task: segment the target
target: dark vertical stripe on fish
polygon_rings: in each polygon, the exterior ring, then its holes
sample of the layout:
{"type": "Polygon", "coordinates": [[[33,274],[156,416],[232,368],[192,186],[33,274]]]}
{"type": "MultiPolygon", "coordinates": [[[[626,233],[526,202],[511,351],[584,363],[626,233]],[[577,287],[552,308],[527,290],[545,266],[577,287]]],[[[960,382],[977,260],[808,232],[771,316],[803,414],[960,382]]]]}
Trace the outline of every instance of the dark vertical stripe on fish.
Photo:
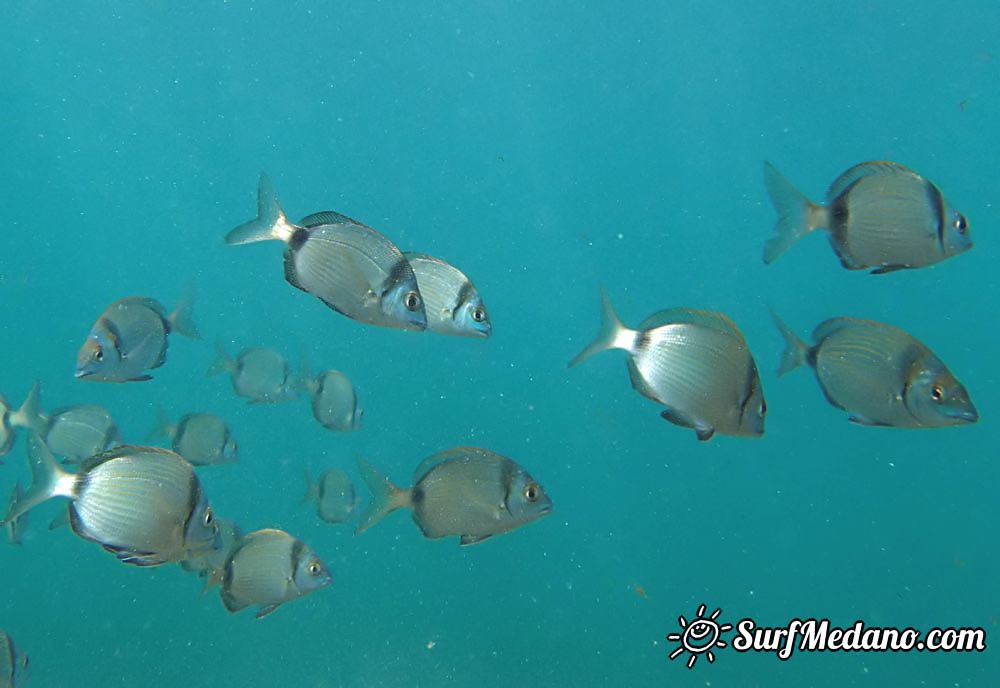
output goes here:
{"type": "Polygon", "coordinates": [[[183,532],[185,540],[189,531],[190,521],[194,515],[201,498],[201,489],[200,482],[192,468],[189,483],[189,496],[187,510],[187,515],[184,522],[183,532]]]}
{"type": "Polygon", "coordinates": [[[939,189],[934,185],[926,181],[925,186],[928,199],[931,206],[933,216],[936,220],[936,229],[938,245],[943,255],[946,252],[945,247],[945,231],[946,225],[945,208],[943,196],[939,189]]]}
{"type": "Polygon", "coordinates": [[[393,285],[401,283],[410,277],[412,273],[412,269],[409,263],[404,257],[400,257],[390,270],[386,284],[393,285]]]}
{"type": "Polygon", "coordinates": [[[294,578],[295,574],[298,570],[299,565],[306,550],[306,544],[296,538],[293,542],[291,550],[291,567],[289,575],[294,578]]]}
{"type": "Polygon", "coordinates": [[[122,337],[121,332],[115,324],[108,317],[101,317],[99,320],[99,324],[106,330],[117,353],[119,359],[123,359],[125,357],[121,345],[121,341],[122,337]]]}
{"type": "MultiPolygon", "coordinates": [[[[457,294],[455,303],[454,304],[455,310],[469,299],[473,290],[471,282],[465,281],[462,285],[457,294]]],[[[457,313],[453,311],[452,316],[453,320],[457,313]]]]}
{"type": "Polygon", "coordinates": [[[289,238],[288,242],[288,246],[291,251],[298,251],[309,237],[309,233],[307,229],[302,227],[296,227],[289,238]]]}

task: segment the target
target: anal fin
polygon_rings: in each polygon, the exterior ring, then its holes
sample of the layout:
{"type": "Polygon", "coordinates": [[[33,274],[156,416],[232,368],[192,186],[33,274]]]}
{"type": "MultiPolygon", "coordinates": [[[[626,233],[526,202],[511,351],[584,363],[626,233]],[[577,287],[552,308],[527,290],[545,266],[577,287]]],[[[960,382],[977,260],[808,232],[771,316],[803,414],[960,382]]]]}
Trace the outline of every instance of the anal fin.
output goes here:
{"type": "Polygon", "coordinates": [[[460,546],[466,546],[480,543],[492,537],[492,534],[488,534],[486,535],[462,535],[460,539],[460,546]]]}
{"type": "Polygon", "coordinates": [[[276,604],[271,604],[263,606],[259,609],[255,616],[256,619],[261,619],[270,614],[274,612],[280,605],[280,603],[276,604]]]}

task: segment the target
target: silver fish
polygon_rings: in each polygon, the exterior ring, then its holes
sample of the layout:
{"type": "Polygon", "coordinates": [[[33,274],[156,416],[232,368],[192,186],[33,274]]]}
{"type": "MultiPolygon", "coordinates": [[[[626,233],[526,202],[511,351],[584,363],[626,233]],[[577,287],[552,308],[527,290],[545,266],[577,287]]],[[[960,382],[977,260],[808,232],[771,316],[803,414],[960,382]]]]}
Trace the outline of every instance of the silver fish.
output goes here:
{"type": "Polygon", "coordinates": [[[793,187],[770,163],[765,163],[764,171],[766,188],[779,215],[774,237],[765,244],[764,263],[771,263],[802,237],[818,229],[829,230],[831,243],[843,266],[852,270],[872,268],[875,274],[931,265],[970,249],[973,244],[966,217],[950,205],[936,185],[912,170],[894,162],[874,161],[859,164],[847,170],[828,189],[825,206],[814,204],[793,187]]]}
{"type": "Polygon", "coordinates": [[[224,240],[231,245],[278,239],[288,244],[285,254],[285,278],[291,285],[318,298],[331,308],[348,317],[369,324],[398,329],[423,330],[427,325],[422,298],[412,269],[397,247],[379,232],[355,220],[331,211],[313,214],[296,224],[289,222],[267,177],[262,174],[258,188],[258,217],[232,230],[224,240]]]}
{"type": "Polygon", "coordinates": [[[216,359],[208,372],[209,377],[224,373],[230,373],[233,390],[237,395],[248,399],[248,403],[277,403],[296,398],[296,382],[291,373],[291,368],[284,356],[270,349],[255,347],[245,349],[234,359],[229,356],[223,347],[218,345],[216,359]]]}
{"type": "MultiPolygon", "coordinates": [[[[23,404],[16,410],[11,407],[5,397],[0,393],[0,458],[9,453],[16,438],[16,428],[38,429],[45,420],[39,410],[39,385],[36,381],[23,404]]],[[[0,466],[4,462],[0,460],[0,466]]]]}
{"type": "Polygon", "coordinates": [[[826,320],[814,330],[812,346],[807,345],[772,312],[775,322],[787,342],[779,370],[779,376],[807,362],[813,369],[824,394],[831,405],[851,413],[850,421],[858,424],[909,428],[936,427],[975,423],[979,416],[965,388],[928,347],[901,329],[882,323],[843,317],[826,320]]]}
{"type": "Polygon", "coordinates": [[[424,460],[414,473],[413,487],[404,489],[397,487],[383,474],[363,460],[359,460],[361,475],[373,496],[371,504],[361,518],[356,533],[365,531],[388,514],[400,508],[413,509],[413,519],[427,539],[460,535],[460,545],[475,544],[498,534],[510,531],[551,513],[552,503],[540,484],[515,462],[487,449],[472,447],[460,447],[440,452],[424,460]]]}
{"type": "Polygon", "coordinates": [[[190,413],[181,417],[175,425],[171,424],[168,417],[160,410],[157,425],[150,434],[151,437],[167,437],[170,441],[172,450],[195,466],[205,466],[237,462],[239,457],[237,443],[225,421],[213,414],[205,413],[190,413]]]}
{"type": "Polygon", "coordinates": [[[310,374],[307,362],[303,361],[300,382],[309,395],[314,418],[324,427],[330,430],[342,432],[360,430],[364,411],[359,405],[356,389],[346,375],[339,371],[332,369],[327,370],[314,377],[310,374]]]}
{"type": "Polygon", "coordinates": [[[203,594],[212,588],[222,583],[226,564],[233,550],[240,542],[245,535],[236,523],[228,519],[220,519],[216,521],[219,533],[219,548],[200,556],[184,560],[179,563],[185,571],[193,572],[204,579],[203,594]]]}
{"type": "Polygon", "coordinates": [[[41,433],[45,442],[54,454],[62,457],[66,462],[80,463],[92,456],[122,442],[118,428],[108,411],[102,407],[90,404],[59,408],[47,415],[41,433]]]}
{"type": "Polygon", "coordinates": [[[247,534],[234,549],[226,564],[220,596],[227,610],[235,613],[248,606],[259,606],[256,618],[261,618],[273,612],[282,604],[299,598],[330,585],[332,578],[325,564],[302,542],[286,532],[275,529],[264,529],[247,534]]]}
{"type": "Polygon", "coordinates": [[[1,525],[6,525],[39,504],[57,496],[69,497],[68,516],[73,531],[82,538],[97,542],[125,563],[141,566],[151,566],[201,555],[218,547],[218,533],[213,513],[191,464],[173,452],[157,448],[125,445],[91,458],[82,465],[78,473],[67,473],[56,464],[52,454],[36,432],[27,439],[33,479],[31,487],[9,510],[1,525]]]}
{"type": "MultiPolygon", "coordinates": [[[[8,543],[18,545],[22,543],[24,531],[26,530],[28,523],[28,514],[26,513],[6,524],[8,543]]],[[[8,508],[12,507],[22,496],[22,490],[19,482],[16,481],[8,504],[8,508]]]]}
{"type": "Polygon", "coordinates": [[[599,351],[618,348],[629,352],[628,368],[633,388],[648,398],[667,407],[661,414],[664,419],[679,426],[694,429],[699,440],[708,440],[715,434],[758,436],[763,435],[766,405],[756,364],[741,332],[729,318],[721,313],[678,308],[654,313],[633,330],[626,327],[617,316],[607,295],[602,292],[603,313],[598,337],[568,364],[571,368],[599,351]]]}
{"type": "Polygon", "coordinates": [[[350,478],[344,471],[337,469],[329,469],[320,474],[315,482],[307,470],[305,476],[307,487],[306,493],[303,501],[316,501],[318,514],[321,519],[329,523],[342,523],[348,520],[354,511],[357,502],[357,498],[353,483],[350,478]]]}
{"type": "Polygon", "coordinates": [[[192,318],[193,295],[189,291],[169,316],[162,304],[154,299],[142,297],[129,297],[112,303],[101,315],[91,329],[77,356],[76,378],[112,382],[143,381],[153,378],[147,371],[162,366],[166,359],[169,334],[174,331],[195,339],[201,338],[192,318]]]}
{"type": "Polygon", "coordinates": [[[20,678],[27,672],[29,665],[29,657],[17,649],[12,638],[4,631],[0,629],[0,688],[14,688],[21,683],[20,678]]]}
{"type": "Polygon", "coordinates": [[[403,254],[414,271],[420,292],[423,298],[428,330],[447,335],[481,337],[489,337],[492,330],[490,318],[479,292],[466,275],[454,266],[438,258],[420,253],[407,252],[403,254]]]}

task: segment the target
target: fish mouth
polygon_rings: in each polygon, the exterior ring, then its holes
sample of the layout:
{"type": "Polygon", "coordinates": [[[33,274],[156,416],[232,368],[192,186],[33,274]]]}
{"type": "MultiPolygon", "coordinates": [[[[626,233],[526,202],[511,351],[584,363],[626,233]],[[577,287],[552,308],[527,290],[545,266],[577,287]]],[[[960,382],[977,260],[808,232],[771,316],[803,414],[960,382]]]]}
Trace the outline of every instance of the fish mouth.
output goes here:
{"type": "Polygon", "coordinates": [[[966,423],[976,423],[979,419],[978,411],[974,408],[955,408],[949,410],[948,415],[951,419],[966,423]]]}

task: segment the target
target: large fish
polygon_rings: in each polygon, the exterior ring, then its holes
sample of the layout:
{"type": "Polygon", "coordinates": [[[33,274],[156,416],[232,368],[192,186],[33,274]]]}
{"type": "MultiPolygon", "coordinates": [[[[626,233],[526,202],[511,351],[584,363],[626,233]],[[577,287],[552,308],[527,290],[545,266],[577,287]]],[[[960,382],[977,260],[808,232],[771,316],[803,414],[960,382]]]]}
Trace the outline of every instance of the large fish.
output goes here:
{"type": "Polygon", "coordinates": [[[479,292],[466,275],[454,266],[438,258],[420,253],[406,252],[405,256],[415,273],[420,292],[423,297],[428,329],[445,335],[480,337],[489,337],[492,330],[490,318],[479,292]]]}
{"type": "Polygon", "coordinates": [[[778,373],[783,374],[806,363],[812,367],[823,392],[830,404],[851,414],[849,420],[858,424],[909,428],[938,427],[973,423],[978,420],[978,413],[965,388],[930,349],[903,330],[887,324],[844,317],[826,320],[814,329],[812,346],[805,343],[772,312],[775,322],[787,342],[778,373]]]}
{"type": "Polygon", "coordinates": [[[174,331],[197,340],[200,336],[192,318],[193,292],[189,291],[169,315],[162,304],[154,299],[142,297],[130,297],[119,300],[107,307],[92,327],[77,356],[76,377],[84,380],[115,382],[144,381],[152,378],[148,371],[162,366],[166,360],[169,334],[174,331]]]}
{"type": "Polygon", "coordinates": [[[660,415],[666,420],[679,426],[694,429],[699,440],[708,440],[715,434],[758,436],[763,435],[766,406],[757,367],[745,340],[734,322],[721,313],[678,308],[658,312],[644,320],[637,329],[627,328],[620,320],[606,294],[602,293],[602,317],[600,331],[596,339],[568,364],[571,368],[598,352],[617,348],[629,352],[628,368],[633,388],[648,398],[667,407],[660,415]]]}
{"type": "Polygon", "coordinates": [[[877,161],[858,164],[844,172],[828,189],[825,205],[814,204],[804,196],[770,163],[765,163],[764,172],[766,188],[779,215],[774,237],[765,244],[764,263],[771,263],[802,237],[818,229],[829,230],[831,243],[843,266],[852,270],[872,268],[873,273],[884,273],[906,268],[917,268],[931,265],[970,249],[973,244],[966,217],[950,205],[936,185],[912,170],[894,162],[877,161]]]}
{"type": "Polygon", "coordinates": [[[1,525],[6,525],[39,504],[57,496],[69,497],[68,518],[73,531],[82,538],[96,542],[128,564],[151,566],[201,555],[218,547],[218,533],[213,513],[191,464],[173,452],[157,448],[123,445],[85,461],[78,473],[67,473],[56,464],[52,454],[36,432],[28,437],[28,453],[34,480],[27,492],[11,506],[1,525]]]}
{"type": "Polygon", "coordinates": [[[181,417],[174,425],[161,409],[158,414],[158,422],[149,436],[154,437],[166,437],[171,443],[171,449],[195,466],[206,466],[238,462],[238,445],[225,421],[216,415],[207,413],[189,413],[181,417]]]}
{"type": "Polygon", "coordinates": [[[258,347],[251,347],[240,352],[235,359],[230,357],[221,344],[217,346],[217,358],[208,371],[210,377],[226,372],[230,375],[233,389],[236,394],[247,399],[249,403],[277,403],[296,398],[295,384],[288,361],[279,353],[270,349],[258,347]]]}
{"type": "Polygon", "coordinates": [[[0,688],[14,688],[22,683],[21,679],[25,674],[29,665],[29,659],[27,655],[17,649],[12,638],[4,631],[0,629],[0,688]]]}
{"type": "Polygon", "coordinates": [[[259,606],[256,618],[261,618],[273,612],[282,604],[299,598],[330,585],[332,578],[325,564],[301,541],[286,532],[275,529],[264,529],[247,534],[234,548],[226,564],[220,596],[228,612],[237,612],[248,606],[259,606]]]}
{"type": "Polygon", "coordinates": [[[258,217],[230,231],[225,238],[226,244],[239,244],[278,239],[288,244],[285,254],[285,277],[290,284],[318,298],[331,308],[352,319],[378,326],[410,330],[424,330],[427,325],[423,302],[413,270],[398,248],[386,237],[366,225],[334,212],[326,211],[308,216],[298,224],[289,222],[267,177],[262,174],[258,189],[258,217]]]}
{"type": "Polygon", "coordinates": [[[412,488],[398,488],[383,474],[362,459],[359,463],[361,474],[372,495],[372,500],[356,529],[357,534],[365,531],[388,514],[400,508],[412,509],[413,520],[427,538],[459,536],[461,545],[475,544],[498,534],[508,532],[551,513],[552,502],[538,482],[514,461],[487,449],[472,447],[460,447],[440,452],[424,460],[414,472],[412,488]]]}

